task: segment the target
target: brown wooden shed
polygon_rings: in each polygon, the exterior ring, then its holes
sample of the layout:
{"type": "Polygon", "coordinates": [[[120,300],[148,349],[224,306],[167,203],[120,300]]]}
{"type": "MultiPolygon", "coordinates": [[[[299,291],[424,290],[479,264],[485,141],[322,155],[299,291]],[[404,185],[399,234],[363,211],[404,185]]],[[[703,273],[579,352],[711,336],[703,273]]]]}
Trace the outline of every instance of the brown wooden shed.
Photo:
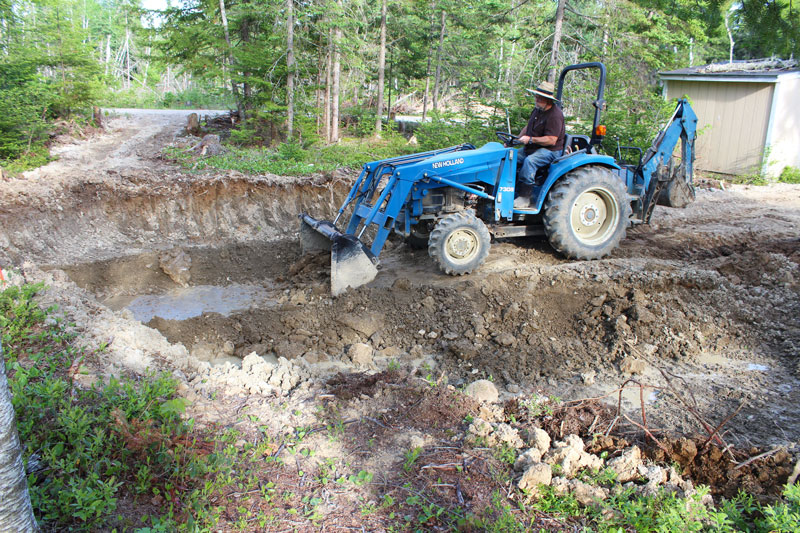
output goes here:
{"type": "Polygon", "coordinates": [[[699,120],[695,167],[701,170],[732,175],[760,174],[769,178],[776,178],[786,166],[800,168],[800,71],[795,62],[767,61],[735,61],[731,63],[700,66],[659,73],[665,98],[670,99],[688,95],[699,120]]]}

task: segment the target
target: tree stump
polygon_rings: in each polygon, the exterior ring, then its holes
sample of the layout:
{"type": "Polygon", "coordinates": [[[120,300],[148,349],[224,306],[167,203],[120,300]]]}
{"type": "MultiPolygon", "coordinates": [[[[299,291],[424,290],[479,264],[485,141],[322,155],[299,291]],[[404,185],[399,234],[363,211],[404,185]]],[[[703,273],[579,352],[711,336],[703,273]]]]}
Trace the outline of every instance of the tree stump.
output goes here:
{"type": "Polygon", "coordinates": [[[193,135],[199,135],[200,131],[199,117],[197,113],[192,113],[188,116],[186,130],[188,134],[193,135]]]}
{"type": "Polygon", "coordinates": [[[201,155],[210,156],[222,154],[224,150],[220,143],[220,139],[219,135],[211,134],[206,134],[196,148],[196,151],[201,155]]]}
{"type": "Polygon", "coordinates": [[[103,127],[103,116],[101,108],[97,106],[93,106],[93,121],[96,127],[102,129],[103,127]]]}

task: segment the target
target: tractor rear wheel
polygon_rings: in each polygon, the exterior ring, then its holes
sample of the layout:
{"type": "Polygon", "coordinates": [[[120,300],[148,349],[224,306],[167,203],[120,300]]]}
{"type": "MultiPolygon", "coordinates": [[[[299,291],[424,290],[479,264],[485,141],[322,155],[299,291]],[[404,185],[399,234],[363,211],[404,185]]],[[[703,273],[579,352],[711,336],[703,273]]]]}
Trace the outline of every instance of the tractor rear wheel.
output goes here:
{"type": "Polygon", "coordinates": [[[631,213],[631,208],[624,182],[605,167],[595,166],[585,166],[572,171],[556,183],[549,193],[545,206],[543,219],[545,231],[551,245],[559,252],[569,258],[586,260],[602,258],[610,254],[625,236],[631,213]]]}
{"type": "Polygon", "coordinates": [[[491,237],[484,223],[480,220],[470,211],[463,211],[447,215],[438,221],[430,235],[428,243],[428,253],[437,263],[442,271],[450,275],[461,275],[470,273],[484,262],[489,253],[491,245],[491,237]]]}

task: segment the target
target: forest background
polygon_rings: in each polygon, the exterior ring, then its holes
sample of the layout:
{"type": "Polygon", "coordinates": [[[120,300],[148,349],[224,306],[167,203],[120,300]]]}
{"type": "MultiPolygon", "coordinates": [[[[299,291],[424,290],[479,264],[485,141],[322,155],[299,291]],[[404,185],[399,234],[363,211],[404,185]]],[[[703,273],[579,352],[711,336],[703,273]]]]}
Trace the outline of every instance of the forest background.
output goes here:
{"type": "MultiPolygon", "coordinates": [[[[420,0],[164,0],[163,9],[146,10],[141,0],[0,0],[0,165],[13,172],[48,161],[47,143],[61,128],[91,123],[91,106],[235,109],[240,120],[229,140],[232,146],[243,145],[292,163],[269,169],[299,174],[312,168],[308,154],[332,150],[322,166],[355,165],[365,158],[490,139],[495,129],[520,130],[533,104],[524,92],[573,63],[602,60],[608,69],[606,124],[610,135],[639,146],[647,145],[672,106],[663,102],[657,82],[657,71],[728,60],[768,57],[795,58],[800,50],[800,21],[791,0],[420,0]],[[408,147],[388,113],[413,113],[422,124],[414,133],[420,146],[408,147]],[[369,151],[345,148],[351,140],[369,139],[369,151]]],[[[570,123],[579,125],[590,116],[595,80],[591,75],[571,77],[565,92],[570,123]]]]}

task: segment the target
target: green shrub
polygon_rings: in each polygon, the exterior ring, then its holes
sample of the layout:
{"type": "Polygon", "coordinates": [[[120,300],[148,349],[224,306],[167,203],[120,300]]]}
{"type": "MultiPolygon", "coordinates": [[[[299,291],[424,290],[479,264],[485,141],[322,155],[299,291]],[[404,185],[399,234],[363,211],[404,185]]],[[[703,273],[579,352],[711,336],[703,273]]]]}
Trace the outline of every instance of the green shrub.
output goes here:
{"type": "Polygon", "coordinates": [[[795,184],[800,184],[800,169],[795,167],[786,166],[782,171],[778,179],[779,182],[795,184]]]}

